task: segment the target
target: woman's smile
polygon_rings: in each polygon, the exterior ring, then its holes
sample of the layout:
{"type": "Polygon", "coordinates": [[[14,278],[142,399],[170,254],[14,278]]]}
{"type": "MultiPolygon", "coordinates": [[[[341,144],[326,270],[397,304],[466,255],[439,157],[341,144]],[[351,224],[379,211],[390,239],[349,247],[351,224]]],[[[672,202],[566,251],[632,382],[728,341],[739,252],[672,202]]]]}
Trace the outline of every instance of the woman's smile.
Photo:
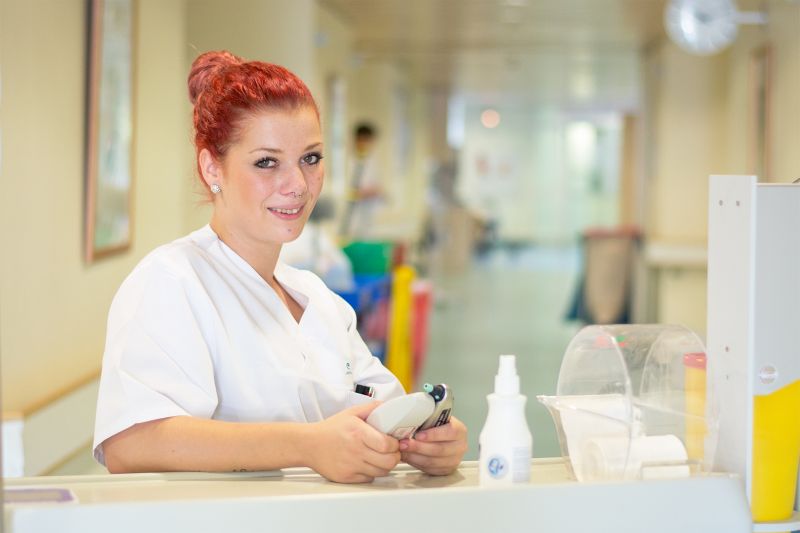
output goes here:
{"type": "Polygon", "coordinates": [[[297,207],[269,207],[266,209],[279,218],[286,220],[295,220],[301,217],[305,208],[305,204],[297,207]]]}

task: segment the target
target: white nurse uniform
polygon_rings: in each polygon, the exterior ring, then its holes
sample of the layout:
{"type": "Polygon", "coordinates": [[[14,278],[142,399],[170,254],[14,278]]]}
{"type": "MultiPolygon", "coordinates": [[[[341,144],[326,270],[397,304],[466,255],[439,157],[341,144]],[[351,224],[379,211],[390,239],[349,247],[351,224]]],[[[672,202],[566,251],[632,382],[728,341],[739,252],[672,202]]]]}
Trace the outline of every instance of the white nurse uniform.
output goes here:
{"type": "Polygon", "coordinates": [[[208,225],[189,235],[157,249],[144,258],[122,284],[111,305],[97,408],[94,442],[95,459],[104,464],[102,441],[135,424],[167,417],[185,415],[217,420],[252,422],[279,421],[316,422],[369,398],[354,392],[355,383],[374,387],[376,399],[385,400],[405,393],[400,383],[369,351],[357,331],[355,313],[345,301],[329,290],[315,274],[277,263],[274,274],[278,282],[305,310],[298,323],[271,287],[244,260],[223,243],[208,225]]]}

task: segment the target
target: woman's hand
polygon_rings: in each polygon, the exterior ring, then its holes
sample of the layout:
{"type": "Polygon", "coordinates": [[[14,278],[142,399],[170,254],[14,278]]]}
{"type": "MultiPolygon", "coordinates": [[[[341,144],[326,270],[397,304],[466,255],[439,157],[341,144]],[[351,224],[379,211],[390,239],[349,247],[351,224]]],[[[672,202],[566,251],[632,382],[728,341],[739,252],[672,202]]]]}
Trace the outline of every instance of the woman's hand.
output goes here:
{"type": "Polygon", "coordinates": [[[383,434],[364,422],[368,416],[380,403],[375,402],[350,408],[313,425],[313,442],[308,442],[309,466],[329,480],[344,483],[371,482],[374,478],[387,475],[400,462],[399,442],[394,438],[383,434]]]}
{"type": "Polygon", "coordinates": [[[465,425],[455,417],[451,417],[448,424],[418,432],[413,439],[405,439],[400,441],[401,459],[407,463],[431,475],[447,475],[453,472],[459,465],[467,449],[467,430],[465,425]]]}

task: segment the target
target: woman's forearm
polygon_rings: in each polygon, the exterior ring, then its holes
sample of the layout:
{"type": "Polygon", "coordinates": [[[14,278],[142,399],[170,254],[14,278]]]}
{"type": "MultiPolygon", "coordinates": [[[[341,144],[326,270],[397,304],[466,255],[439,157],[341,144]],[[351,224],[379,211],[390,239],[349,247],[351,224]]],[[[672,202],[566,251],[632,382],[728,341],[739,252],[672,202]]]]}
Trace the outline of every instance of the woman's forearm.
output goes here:
{"type": "Polygon", "coordinates": [[[211,471],[216,472],[272,470],[296,466],[309,466],[308,444],[313,441],[314,426],[310,424],[286,422],[268,423],[240,423],[203,419],[186,416],[178,416],[137,424],[106,440],[103,447],[107,468],[113,473],[175,471],[211,471]]]}

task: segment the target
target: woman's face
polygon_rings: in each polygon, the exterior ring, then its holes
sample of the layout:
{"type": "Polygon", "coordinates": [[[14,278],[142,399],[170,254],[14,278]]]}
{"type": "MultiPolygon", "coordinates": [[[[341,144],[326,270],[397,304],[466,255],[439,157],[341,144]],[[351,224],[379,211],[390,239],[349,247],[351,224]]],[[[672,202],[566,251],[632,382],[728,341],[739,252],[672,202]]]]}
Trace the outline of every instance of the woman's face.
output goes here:
{"type": "Polygon", "coordinates": [[[259,244],[290,242],[299,236],[321,192],[324,174],[322,159],[322,138],[318,116],[312,108],[303,107],[299,109],[275,109],[263,110],[248,116],[239,124],[238,140],[230,146],[222,161],[214,164],[217,178],[209,180],[208,172],[204,177],[209,184],[218,183],[222,191],[215,196],[214,224],[238,241],[245,240],[259,244]]]}

